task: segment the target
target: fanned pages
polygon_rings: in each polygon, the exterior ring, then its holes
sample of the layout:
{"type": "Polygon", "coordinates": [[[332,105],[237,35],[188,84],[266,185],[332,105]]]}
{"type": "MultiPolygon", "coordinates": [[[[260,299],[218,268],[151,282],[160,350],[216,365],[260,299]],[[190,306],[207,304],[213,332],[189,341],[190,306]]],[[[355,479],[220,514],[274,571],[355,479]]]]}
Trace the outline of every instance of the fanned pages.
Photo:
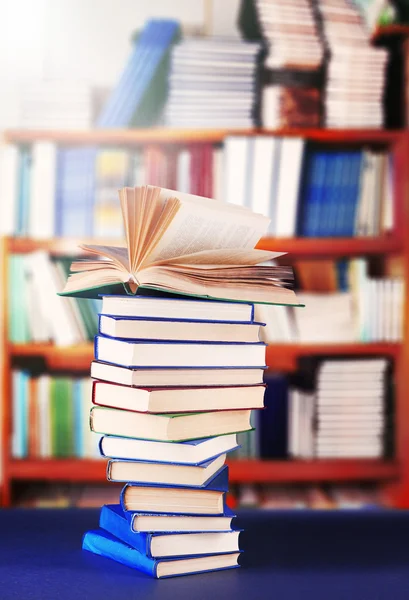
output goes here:
{"type": "Polygon", "coordinates": [[[140,288],[194,296],[261,303],[297,305],[296,295],[288,286],[292,280],[292,270],[288,267],[261,264],[277,258],[281,253],[260,250],[253,248],[268,228],[269,219],[240,206],[220,202],[207,198],[177,192],[153,186],[142,186],[134,188],[123,188],[119,193],[126,237],[127,247],[86,245],[80,246],[96,258],[76,261],[71,264],[71,273],[62,294],[69,295],[97,296],[101,292],[118,292],[134,294],[140,288]]]}

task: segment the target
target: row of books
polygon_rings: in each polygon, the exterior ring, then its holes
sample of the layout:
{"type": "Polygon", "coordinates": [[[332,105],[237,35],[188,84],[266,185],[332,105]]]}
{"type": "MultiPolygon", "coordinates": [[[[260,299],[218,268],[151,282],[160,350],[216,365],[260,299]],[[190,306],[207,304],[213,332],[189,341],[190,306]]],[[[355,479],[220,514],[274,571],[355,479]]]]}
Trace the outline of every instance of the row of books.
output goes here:
{"type": "MultiPolygon", "coordinates": [[[[288,486],[263,484],[255,485],[244,484],[235,486],[229,493],[227,501],[229,506],[234,509],[256,508],[269,510],[292,509],[350,509],[383,508],[384,502],[381,494],[376,486],[367,484],[343,485],[339,483],[325,486],[321,485],[288,486]]],[[[72,484],[44,483],[29,485],[16,499],[15,505],[22,508],[46,508],[99,507],[106,504],[111,505],[115,503],[118,492],[114,485],[100,484],[72,484]]]]}
{"type": "Polygon", "coordinates": [[[354,360],[324,360],[319,366],[317,371],[314,390],[291,390],[288,399],[288,454],[294,458],[379,458],[393,454],[392,400],[391,381],[388,360],[379,358],[354,360]]]}
{"type": "Polygon", "coordinates": [[[23,370],[14,370],[12,374],[12,426],[11,449],[12,457],[17,459],[56,458],[99,458],[98,437],[89,430],[88,417],[91,402],[90,397],[91,382],[89,378],[75,378],[64,376],[52,376],[46,373],[36,377],[23,370]]]}
{"type": "MultiPolygon", "coordinates": [[[[383,341],[398,342],[403,338],[404,298],[404,280],[400,276],[388,277],[373,277],[368,274],[368,265],[366,259],[354,259],[345,264],[344,282],[340,281],[337,291],[329,290],[317,291],[299,291],[297,295],[304,308],[295,310],[290,307],[270,306],[256,306],[257,319],[266,324],[261,333],[262,339],[267,342],[324,343],[375,342],[383,341]]],[[[317,275],[315,283],[323,283],[317,275]]],[[[312,288],[314,281],[301,283],[310,283],[312,288]]]]}
{"type": "Polygon", "coordinates": [[[391,230],[394,225],[392,179],[393,175],[392,157],[387,153],[368,150],[335,150],[324,146],[318,149],[309,145],[301,138],[262,136],[228,136],[223,147],[206,144],[196,144],[175,150],[149,146],[142,151],[87,148],[58,148],[52,143],[38,142],[31,149],[5,145],[0,151],[0,192],[4,200],[0,210],[0,230],[2,234],[44,238],[56,236],[85,236],[121,238],[123,234],[120,209],[117,200],[117,190],[124,186],[149,184],[213,198],[248,207],[271,218],[270,233],[278,237],[300,236],[323,237],[375,236],[391,230]]]}
{"type": "Polygon", "coordinates": [[[60,258],[53,259],[47,252],[40,250],[32,253],[11,255],[9,261],[9,283],[8,287],[9,301],[9,338],[11,342],[23,344],[31,342],[42,343],[51,341],[60,346],[68,346],[93,340],[98,328],[98,314],[101,300],[92,299],[63,298],[57,295],[62,289],[69,271],[70,259],[60,258]]]}
{"type": "Polygon", "coordinates": [[[391,230],[393,225],[392,162],[388,154],[362,150],[336,150],[326,147],[309,147],[301,137],[283,138],[269,136],[257,137],[231,136],[225,140],[225,201],[251,207],[255,211],[271,217],[270,233],[277,237],[291,237],[297,235],[307,237],[330,237],[375,236],[391,230]]]}

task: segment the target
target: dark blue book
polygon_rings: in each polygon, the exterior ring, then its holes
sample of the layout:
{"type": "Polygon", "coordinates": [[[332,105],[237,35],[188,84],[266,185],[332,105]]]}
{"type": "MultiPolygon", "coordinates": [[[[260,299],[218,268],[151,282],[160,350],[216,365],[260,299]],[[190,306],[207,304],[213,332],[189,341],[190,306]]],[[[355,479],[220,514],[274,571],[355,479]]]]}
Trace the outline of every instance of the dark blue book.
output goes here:
{"type": "Polygon", "coordinates": [[[194,487],[167,486],[163,485],[143,484],[134,485],[130,484],[125,485],[121,492],[120,499],[121,505],[124,511],[170,514],[215,515],[220,515],[224,513],[225,505],[225,493],[228,489],[228,467],[224,466],[205,486],[200,488],[194,487]]]}
{"type": "Polygon", "coordinates": [[[349,171],[346,180],[345,217],[345,226],[343,227],[341,235],[344,237],[352,237],[355,232],[356,213],[358,204],[363,153],[360,149],[356,151],[351,151],[348,153],[349,171]]]}
{"type": "Polygon", "coordinates": [[[315,237],[329,237],[333,235],[334,227],[334,222],[333,218],[334,210],[335,182],[337,153],[333,152],[326,152],[322,154],[322,159],[324,163],[322,174],[323,179],[318,184],[321,188],[316,191],[317,197],[317,211],[316,222],[314,226],[315,237]]]}
{"type": "MultiPolygon", "coordinates": [[[[164,66],[164,62],[169,54],[170,48],[179,36],[179,23],[173,20],[159,19],[149,20],[136,40],[132,53],[118,83],[107,102],[97,121],[97,127],[126,127],[130,125],[147,94],[159,71],[166,81],[167,70],[164,66]]],[[[156,79],[156,90],[163,89],[156,79]]],[[[156,102],[158,98],[151,98],[156,102]]],[[[162,101],[165,102],[165,94],[162,101]]]]}
{"type": "Polygon", "coordinates": [[[238,567],[239,552],[234,553],[206,556],[156,560],[148,557],[134,548],[101,529],[88,531],[84,536],[82,548],[87,551],[116,561],[124,565],[138,570],[154,578],[162,578],[238,567]]]}
{"type": "Polygon", "coordinates": [[[258,429],[259,433],[259,449],[261,458],[284,458],[287,456],[288,404],[288,383],[286,377],[279,375],[267,376],[265,381],[267,385],[264,399],[265,405],[265,409],[260,412],[258,429]]]}
{"type": "Polygon", "coordinates": [[[239,552],[239,530],[213,532],[155,533],[139,533],[132,531],[128,520],[120,505],[108,505],[102,507],[100,515],[99,526],[103,529],[149,558],[156,558],[189,556],[235,552],[239,552]]]}
{"type": "Polygon", "coordinates": [[[327,162],[326,153],[322,151],[312,150],[307,155],[305,170],[303,176],[300,210],[299,225],[299,235],[306,237],[315,237],[319,235],[320,221],[320,214],[324,189],[324,183],[325,171],[327,162]]]}

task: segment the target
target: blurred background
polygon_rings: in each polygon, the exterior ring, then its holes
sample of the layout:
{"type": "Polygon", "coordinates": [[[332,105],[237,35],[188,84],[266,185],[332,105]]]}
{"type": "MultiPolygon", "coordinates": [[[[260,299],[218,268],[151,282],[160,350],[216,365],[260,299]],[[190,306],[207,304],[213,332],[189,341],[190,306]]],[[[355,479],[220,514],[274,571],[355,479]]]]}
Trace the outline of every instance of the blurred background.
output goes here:
{"type": "Polygon", "coordinates": [[[230,505],[266,508],[326,508],[409,507],[409,393],[406,375],[409,345],[405,291],[409,270],[409,82],[409,8],[406,2],[374,0],[183,0],[139,2],[132,0],[4,0],[0,5],[0,278],[0,381],[1,385],[0,484],[3,506],[96,506],[118,500],[118,487],[105,481],[105,461],[99,457],[98,436],[90,432],[88,422],[91,401],[89,372],[100,301],[60,299],[55,293],[61,289],[79,242],[123,239],[117,189],[126,185],[152,184],[243,205],[271,216],[270,230],[258,247],[289,253],[281,260],[294,267],[297,293],[306,308],[258,307],[257,319],[266,323],[263,335],[267,344],[266,409],[254,415],[255,431],[240,435],[242,447],[230,458],[230,505]]]}

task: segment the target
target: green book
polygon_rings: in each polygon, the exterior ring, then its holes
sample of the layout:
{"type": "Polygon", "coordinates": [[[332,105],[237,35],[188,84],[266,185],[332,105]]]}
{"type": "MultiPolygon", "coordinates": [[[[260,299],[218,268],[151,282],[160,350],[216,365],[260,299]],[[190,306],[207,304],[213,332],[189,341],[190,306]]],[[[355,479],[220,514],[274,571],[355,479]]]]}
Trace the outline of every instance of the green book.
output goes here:
{"type": "Polygon", "coordinates": [[[9,259],[9,305],[10,309],[9,316],[9,338],[12,343],[26,343],[30,341],[30,335],[27,305],[27,295],[21,291],[26,289],[26,277],[24,267],[24,255],[11,255],[9,259]]]}
{"type": "Polygon", "coordinates": [[[51,380],[50,418],[51,422],[51,448],[52,456],[58,458],[66,458],[74,455],[74,430],[73,407],[73,388],[71,379],[64,377],[56,377],[51,380]]]}

